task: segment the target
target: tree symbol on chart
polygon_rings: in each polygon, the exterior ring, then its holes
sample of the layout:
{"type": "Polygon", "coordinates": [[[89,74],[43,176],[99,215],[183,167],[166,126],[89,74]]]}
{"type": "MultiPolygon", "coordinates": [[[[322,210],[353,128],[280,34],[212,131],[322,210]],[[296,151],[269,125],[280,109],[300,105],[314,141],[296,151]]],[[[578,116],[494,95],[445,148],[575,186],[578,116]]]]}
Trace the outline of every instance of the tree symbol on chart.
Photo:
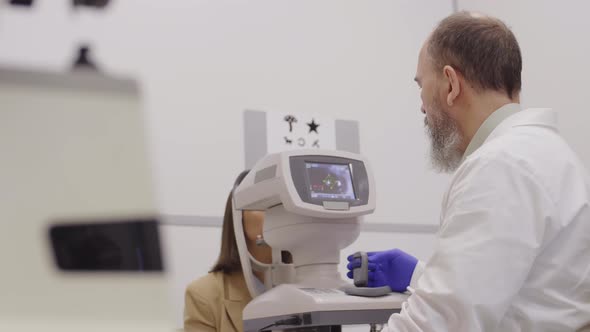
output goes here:
{"type": "Polygon", "coordinates": [[[284,117],[284,121],[286,121],[289,125],[289,132],[292,132],[293,128],[293,123],[297,123],[297,119],[293,116],[292,115],[288,115],[284,117]]]}

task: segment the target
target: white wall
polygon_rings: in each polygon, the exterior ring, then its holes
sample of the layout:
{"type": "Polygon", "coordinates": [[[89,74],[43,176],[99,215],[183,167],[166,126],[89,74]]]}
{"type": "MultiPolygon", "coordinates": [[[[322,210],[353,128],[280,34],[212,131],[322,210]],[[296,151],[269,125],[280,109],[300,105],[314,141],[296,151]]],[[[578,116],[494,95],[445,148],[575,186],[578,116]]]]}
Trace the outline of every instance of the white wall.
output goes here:
{"type": "Polygon", "coordinates": [[[588,91],[590,87],[590,39],[587,35],[590,31],[590,21],[588,17],[590,2],[581,0],[560,1],[542,0],[497,0],[493,1],[479,0],[458,0],[458,6],[460,10],[480,11],[500,18],[511,27],[519,42],[523,58],[523,80],[522,103],[525,107],[550,107],[559,112],[560,131],[584,161],[586,167],[590,167],[590,147],[587,127],[590,122],[590,111],[588,100],[588,91]]]}
{"type": "Polygon", "coordinates": [[[413,82],[417,55],[420,45],[436,22],[451,11],[450,2],[430,0],[370,1],[339,0],[175,1],[137,0],[115,1],[106,13],[73,16],[64,0],[40,1],[33,12],[6,10],[0,21],[0,62],[57,69],[66,68],[76,40],[91,40],[100,66],[109,72],[135,75],[143,82],[162,211],[168,214],[195,215],[219,215],[228,189],[244,164],[241,113],[245,108],[326,114],[338,118],[359,120],[361,124],[361,149],[371,160],[379,182],[377,219],[389,222],[437,223],[440,196],[447,179],[428,170],[427,161],[427,141],[423,133],[418,90],[413,82]]]}
{"type": "MultiPolygon", "coordinates": [[[[150,143],[152,148],[159,203],[163,213],[174,215],[221,215],[228,190],[244,164],[241,112],[245,109],[274,110],[324,114],[335,118],[359,120],[361,133],[361,150],[371,160],[378,184],[377,212],[368,221],[390,223],[438,223],[439,201],[448,178],[430,172],[427,162],[427,142],[423,132],[418,89],[413,82],[418,51],[423,41],[437,21],[451,12],[451,2],[435,0],[332,0],[180,1],[132,0],[116,1],[103,13],[82,12],[77,15],[67,8],[67,0],[38,0],[33,10],[19,11],[7,8],[0,15],[0,64],[58,70],[66,70],[79,40],[91,41],[98,64],[108,73],[134,76],[142,82],[150,143]]],[[[171,296],[180,322],[184,287],[190,280],[206,273],[218,252],[220,228],[164,226],[163,230],[173,287],[171,296]]],[[[401,247],[424,259],[432,252],[433,235],[381,233],[363,233],[349,251],[401,247]]]]}

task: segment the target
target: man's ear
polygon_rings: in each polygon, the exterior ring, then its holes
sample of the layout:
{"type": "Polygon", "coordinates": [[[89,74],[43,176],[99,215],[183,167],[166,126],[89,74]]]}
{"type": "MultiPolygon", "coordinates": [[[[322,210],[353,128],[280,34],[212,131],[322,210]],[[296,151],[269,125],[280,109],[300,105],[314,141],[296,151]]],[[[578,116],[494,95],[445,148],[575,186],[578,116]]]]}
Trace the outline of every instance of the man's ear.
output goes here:
{"type": "Polygon", "coordinates": [[[458,74],[454,68],[446,64],[443,69],[443,74],[449,85],[449,89],[447,95],[446,101],[448,106],[453,106],[454,102],[461,92],[461,83],[460,85],[458,74]]]}

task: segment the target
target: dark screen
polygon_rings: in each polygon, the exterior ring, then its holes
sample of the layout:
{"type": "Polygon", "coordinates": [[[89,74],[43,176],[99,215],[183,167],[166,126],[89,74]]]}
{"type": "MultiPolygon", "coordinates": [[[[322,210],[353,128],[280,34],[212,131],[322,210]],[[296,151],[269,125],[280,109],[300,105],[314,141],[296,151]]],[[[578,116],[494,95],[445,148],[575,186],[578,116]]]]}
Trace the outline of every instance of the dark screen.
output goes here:
{"type": "Polygon", "coordinates": [[[71,271],[163,271],[157,220],[153,219],[147,220],[115,221],[94,223],[72,222],[54,225],[50,229],[50,238],[57,266],[62,270],[71,271]]]}

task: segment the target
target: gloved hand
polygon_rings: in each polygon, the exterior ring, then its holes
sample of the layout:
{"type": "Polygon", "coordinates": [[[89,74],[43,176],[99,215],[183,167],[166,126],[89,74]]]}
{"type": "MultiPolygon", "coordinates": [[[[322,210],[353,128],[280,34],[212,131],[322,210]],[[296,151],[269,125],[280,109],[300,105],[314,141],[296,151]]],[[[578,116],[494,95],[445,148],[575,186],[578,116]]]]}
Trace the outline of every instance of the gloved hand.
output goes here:
{"type": "MultiPolygon", "coordinates": [[[[406,253],[399,249],[391,249],[391,250],[375,252],[367,252],[368,262],[368,287],[374,287],[389,286],[394,292],[405,292],[410,283],[414,270],[418,262],[416,258],[406,253]]],[[[348,258],[349,262],[347,266],[349,271],[347,274],[348,278],[353,279],[353,274],[352,270],[361,266],[361,262],[360,258],[354,258],[351,254],[348,258]]]]}

